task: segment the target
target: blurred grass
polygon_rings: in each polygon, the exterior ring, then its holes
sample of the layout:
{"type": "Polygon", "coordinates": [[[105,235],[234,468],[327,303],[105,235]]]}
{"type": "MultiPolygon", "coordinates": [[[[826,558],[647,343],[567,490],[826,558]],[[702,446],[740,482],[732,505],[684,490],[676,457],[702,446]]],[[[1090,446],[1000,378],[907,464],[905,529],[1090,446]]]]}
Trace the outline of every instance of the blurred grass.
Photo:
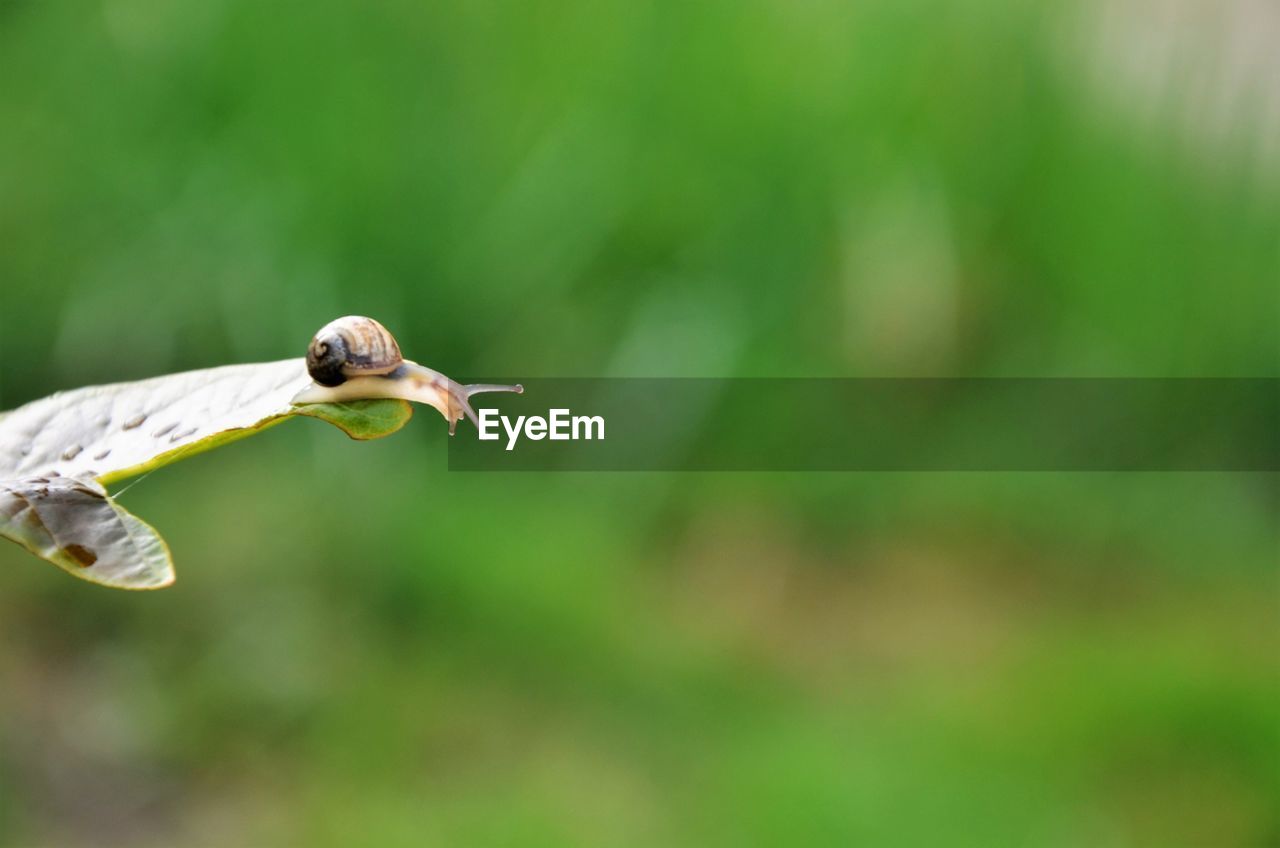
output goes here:
{"type": "MultiPolygon", "coordinates": [[[[123,501],[166,533],[178,560],[179,584],[150,597],[94,590],[6,547],[0,562],[0,843],[19,845],[432,844],[1270,845],[1280,841],[1276,475],[445,475],[442,424],[425,412],[399,437],[363,445],[305,421],[146,478],[123,501]]],[[[1275,376],[1280,365],[1280,191],[1263,101],[1243,100],[1208,149],[1172,116],[1188,83],[1173,76],[1151,101],[1096,85],[1107,55],[1087,51],[1096,7],[1013,2],[482,3],[283,4],[9,3],[0,18],[0,408],[70,386],[295,354],[328,318],[357,311],[384,319],[409,355],[453,375],[1038,375],[1275,376]]],[[[1226,54],[1212,27],[1189,32],[1226,54]]]]}

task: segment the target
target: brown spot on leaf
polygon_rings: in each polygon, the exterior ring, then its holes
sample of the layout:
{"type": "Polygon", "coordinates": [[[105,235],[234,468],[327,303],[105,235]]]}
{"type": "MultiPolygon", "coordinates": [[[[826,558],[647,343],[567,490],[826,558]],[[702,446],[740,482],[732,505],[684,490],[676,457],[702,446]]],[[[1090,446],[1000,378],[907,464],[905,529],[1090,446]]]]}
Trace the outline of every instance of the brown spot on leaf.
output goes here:
{"type": "Polygon", "coordinates": [[[63,552],[72,558],[82,567],[86,568],[93,565],[97,559],[96,553],[82,545],[76,544],[72,544],[64,547],[63,552]]]}
{"type": "Polygon", "coordinates": [[[155,431],[152,435],[155,438],[159,438],[165,435],[175,428],[178,424],[178,422],[173,422],[162,427],[155,431]]]}
{"type": "Polygon", "coordinates": [[[99,461],[104,459],[111,453],[111,449],[109,448],[100,452],[93,457],[95,461],[99,461]]]}
{"type": "Polygon", "coordinates": [[[63,452],[61,456],[64,461],[71,461],[82,452],[83,449],[81,445],[76,444],[69,447],[63,452]]]}
{"type": "Polygon", "coordinates": [[[138,427],[146,421],[147,417],[144,413],[141,415],[137,415],[123,423],[122,428],[124,430],[130,430],[138,427]]]}

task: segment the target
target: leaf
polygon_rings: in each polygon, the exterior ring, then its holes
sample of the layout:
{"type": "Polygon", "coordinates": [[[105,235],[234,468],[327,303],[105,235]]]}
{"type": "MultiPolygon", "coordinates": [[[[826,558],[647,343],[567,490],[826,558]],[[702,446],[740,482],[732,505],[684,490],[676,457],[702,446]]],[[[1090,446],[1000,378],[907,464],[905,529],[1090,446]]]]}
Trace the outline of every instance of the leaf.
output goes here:
{"type": "Polygon", "coordinates": [[[34,553],[78,577],[112,587],[134,589],[159,588],[173,583],[174,575],[168,547],[155,530],[119,506],[98,483],[72,478],[48,478],[34,477],[0,483],[0,533],[34,553]]]}
{"type": "Polygon", "coordinates": [[[252,435],[296,415],[319,418],[337,426],[354,439],[374,439],[399,430],[413,414],[409,403],[400,399],[357,400],[292,406],[290,400],[310,382],[302,359],[231,366],[187,372],[135,382],[85,388],[59,393],[0,415],[0,534],[81,578],[113,587],[136,589],[159,588],[174,581],[169,549],[157,533],[114,501],[103,486],[252,435]]]}
{"type": "Polygon", "coordinates": [[[276,362],[205,369],[132,382],[75,389],[38,400],[0,417],[0,480],[55,475],[93,479],[108,484],[248,436],[298,413],[327,420],[357,439],[377,438],[398,430],[413,414],[405,400],[374,400],[292,407],[289,401],[311,382],[301,358],[276,362]]]}

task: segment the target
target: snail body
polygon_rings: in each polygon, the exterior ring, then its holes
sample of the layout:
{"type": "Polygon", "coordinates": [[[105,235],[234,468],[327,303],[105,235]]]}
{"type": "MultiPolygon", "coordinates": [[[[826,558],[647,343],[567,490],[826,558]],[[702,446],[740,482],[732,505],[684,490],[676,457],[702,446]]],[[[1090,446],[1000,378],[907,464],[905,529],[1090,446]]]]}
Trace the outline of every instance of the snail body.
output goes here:
{"type": "Polygon", "coordinates": [[[523,392],[521,385],[459,384],[439,372],[404,358],[394,337],[379,321],[363,316],[346,316],[328,323],[318,331],[309,344],[306,359],[307,371],[314,383],[301,391],[292,400],[293,405],[379,398],[394,398],[425,403],[440,411],[448,422],[450,435],[454,434],[457,422],[464,414],[479,426],[477,417],[469,402],[470,396],[484,392],[523,392]]]}

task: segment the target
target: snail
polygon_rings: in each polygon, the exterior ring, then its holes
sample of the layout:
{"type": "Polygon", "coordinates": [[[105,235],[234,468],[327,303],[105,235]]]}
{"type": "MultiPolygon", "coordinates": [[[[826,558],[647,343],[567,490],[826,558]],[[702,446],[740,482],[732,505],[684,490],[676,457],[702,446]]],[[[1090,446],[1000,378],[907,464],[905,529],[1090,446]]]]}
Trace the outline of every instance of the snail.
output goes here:
{"type": "Polygon", "coordinates": [[[439,410],[449,424],[449,433],[453,436],[457,423],[464,414],[479,427],[478,419],[469,402],[470,396],[485,392],[523,392],[521,385],[459,384],[439,372],[403,358],[398,344],[390,332],[376,320],[361,316],[345,316],[328,323],[317,332],[308,346],[306,368],[314,383],[297,394],[292,400],[294,405],[380,398],[394,398],[425,403],[439,410]]]}

